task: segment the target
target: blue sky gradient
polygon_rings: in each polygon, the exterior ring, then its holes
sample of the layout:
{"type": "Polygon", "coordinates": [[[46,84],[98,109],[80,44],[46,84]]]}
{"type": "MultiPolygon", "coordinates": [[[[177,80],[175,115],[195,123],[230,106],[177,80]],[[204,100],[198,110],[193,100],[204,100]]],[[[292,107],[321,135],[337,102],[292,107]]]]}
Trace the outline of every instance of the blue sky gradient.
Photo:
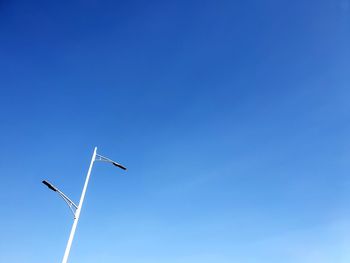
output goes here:
{"type": "Polygon", "coordinates": [[[118,1],[104,0],[42,1],[2,0],[0,4],[0,142],[2,154],[0,160],[0,262],[37,263],[60,262],[72,223],[71,213],[60,199],[41,184],[41,179],[48,179],[78,203],[94,145],[99,147],[99,152],[126,165],[130,169],[125,173],[103,163],[95,164],[69,262],[188,263],[281,263],[349,263],[350,229],[350,161],[350,4],[349,0],[267,1],[118,1]]]}

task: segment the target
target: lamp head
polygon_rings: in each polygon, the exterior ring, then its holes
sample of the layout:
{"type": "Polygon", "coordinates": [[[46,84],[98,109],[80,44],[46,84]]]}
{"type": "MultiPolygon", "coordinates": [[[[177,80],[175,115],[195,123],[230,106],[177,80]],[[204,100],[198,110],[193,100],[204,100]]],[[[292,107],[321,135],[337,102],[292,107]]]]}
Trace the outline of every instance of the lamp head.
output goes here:
{"type": "Polygon", "coordinates": [[[115,162],[112,162],[113,165],[120,168],[124,170],[127,170],[127,168],[120,164],[115,162]]]}
{"type": "Polygon", "coordinates": [[[56,192],[57,192],[58,189],[52,185],[52,184],[45,180],[41,182],[44,184],[50,189],[56,192]]]}

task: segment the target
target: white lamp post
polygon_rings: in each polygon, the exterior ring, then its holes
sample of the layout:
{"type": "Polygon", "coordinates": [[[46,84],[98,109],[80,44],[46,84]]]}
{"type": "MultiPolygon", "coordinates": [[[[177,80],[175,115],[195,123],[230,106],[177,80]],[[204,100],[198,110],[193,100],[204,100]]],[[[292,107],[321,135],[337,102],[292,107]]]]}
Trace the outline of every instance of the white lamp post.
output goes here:
{"type": "Polygon", "coordinates": [[[74,204],[75,203],[68,198],[68,197],[57,188],[50,183],[46,181],[42,182],[50,189],[58,193],[64,200],[67,203],[74,215],[74,220],[69,238],[67,244],[62,263],[67,263],[68,258],[76,229],[80,215],[81,210],[89,181],[92,168],[95,161],[101,161],[108,162],[121,169],[126,170],[126,167],[116,162],[101,155],[97,154],[97,147],[95,147],[87,174],[85,182],[80,199],[79,204],[78,206],[74,204]]]}

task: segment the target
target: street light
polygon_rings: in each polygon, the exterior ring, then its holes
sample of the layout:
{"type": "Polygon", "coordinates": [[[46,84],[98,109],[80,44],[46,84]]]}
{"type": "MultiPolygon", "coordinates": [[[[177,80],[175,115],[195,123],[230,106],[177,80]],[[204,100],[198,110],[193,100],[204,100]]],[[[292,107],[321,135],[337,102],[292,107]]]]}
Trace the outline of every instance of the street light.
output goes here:
{"type": "Polygon", "coordinates": [[[56,187],[52,185],[52,184],[45,180],[41,182],[47,186],[47,187],[53,191],[58,193],[61,198],[66,202],[73,214],[75,219],[75,214],[78,207],[76,207],[78,206],[62,192],[56,187]]]}
{"type": "Polygon", "coordinates": [[[51,190],[58,193],[62,199],[66,202],[72,212],[74,216],[74,219],[70,235],[67,244],[62,263],[66,263],[67,262],[76,229],[80,215],[87,188],[89,181],[92,168],[95,161],[101,161],[110,163],[119,168],[126,170],[126,167],[112,160],[101,155],[97,154],[97,147],[95,147],[87,174],[85,182],[80,199],[78,207],[74,202],[70,200],[67,196],[56,187],[47,181],[45,180],[41,182],[44,184],[51,190]]]}

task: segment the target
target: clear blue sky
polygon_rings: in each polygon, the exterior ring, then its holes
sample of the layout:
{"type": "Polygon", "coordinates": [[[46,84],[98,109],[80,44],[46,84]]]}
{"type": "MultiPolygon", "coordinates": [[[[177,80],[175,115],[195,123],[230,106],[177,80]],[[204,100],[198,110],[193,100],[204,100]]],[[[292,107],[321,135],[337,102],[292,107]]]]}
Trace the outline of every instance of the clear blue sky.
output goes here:
{"type": "Polygon", "coordinates": [[[181,263],[311,263],[349,263],[350,226],[350,0],[181,1],[129,1],[95,0],[47,1],[1,0],[0,5],[0,117],[0,262],[23,263],[61,262],[73,218],[63,201],[41,184],[42,178],[51,181],[77,202],[79,198],[94,146],[98,146],[100,153],[119,161],[129,167],[127,174],[101,162],[95,165],[71,253],[70,262],[181,263]]]}

